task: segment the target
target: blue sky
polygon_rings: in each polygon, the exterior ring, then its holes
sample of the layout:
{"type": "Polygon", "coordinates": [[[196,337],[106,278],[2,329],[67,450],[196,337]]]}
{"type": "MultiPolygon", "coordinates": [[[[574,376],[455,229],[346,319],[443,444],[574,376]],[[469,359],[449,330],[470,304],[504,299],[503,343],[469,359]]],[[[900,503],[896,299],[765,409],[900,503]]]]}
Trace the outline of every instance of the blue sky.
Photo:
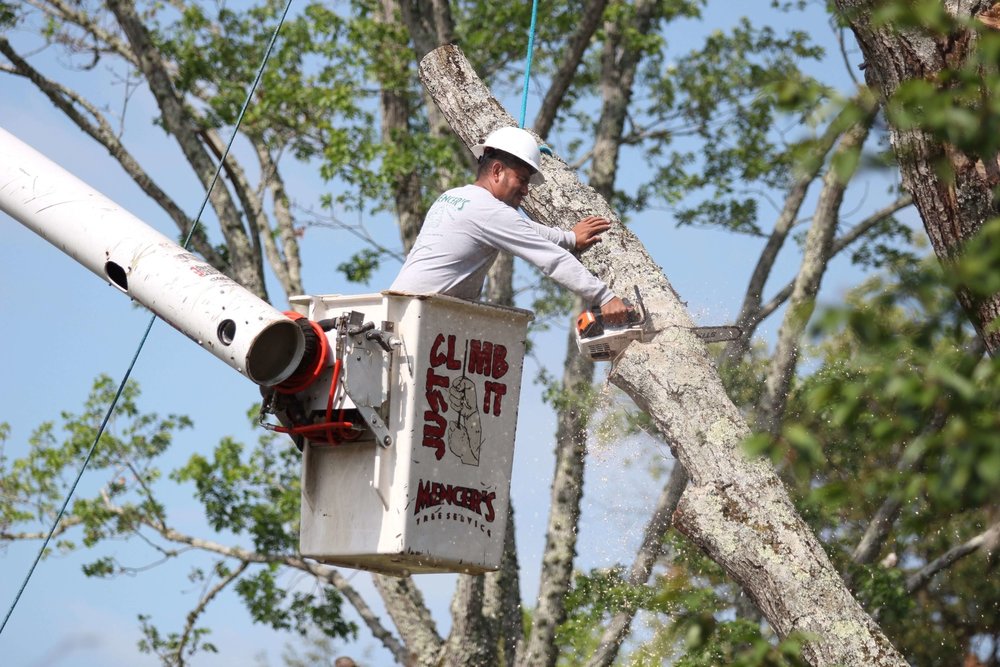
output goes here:
{"type": "MultiPolygon", "coordinates": [[[[44,420],[58,420],[61,410],[78,410],[98,373],[120,378],[129,362],[149,315],[20,224],[0,213],[0,312],[4,313],[0,370],[4,377],[0,418],[13,428],[4,454],[11,459],[25,453],[31,430],[44,420]]],[[[155,665],[154,658],[137,653],[138,613],[151,614],[164,630],[178,630],[201,590],[185,578],[190,565],[209,562],[195,554],[135,575],[108,581],[85,578],[79,568],[98,553],[109,553],[137,568],[155,560],[140,543],[104,543],[98,551],[51,557],[41,563],[0,640],[0,652],[11,665],[155,665]]],[[[221,437],[231,435],[248,441],[255,435],[243,415],[258,398],[257,388],[161,322],[156,325],[133,375],[143,388],[142,406],[151,411],[189,414],[198,427],[180,438],[162,466],[169,469],[197,451],[208,452],[221,437]]],[[[632,227],[690,308],[696,320],[706,325],[727,322],[734,317],[761,242],[720,232],[676,228],[667,212],[652,212],[637,216],[632,227]]],[[[580,548],[582,567],[602,567],[629,561],[659,488],[643,472],[650,462],[669,460],[665,446],[637,438],[621,443],[595,443],[590,457],[580,548]]],[[[168,235],[175,236],[174,227],[95,143],[70,124],[35,89],[9,76],[0,76],[0,125],[168,235]]],[[[537,367],[526,364],[511,495],[517,512],[523,593],[529,604],[535,595],[552,468],[553,414],[541,404],[539,388],[530,382],[537,367]]],[[[268,652],[271,664],[278,664],[282,645],[295,639],[253,625],[234,596],[222,596],[203,618],[222,654],[199,656],[195,665],[253,664],[257,653],[268,652]]],[[[196,211],[203,194],[160,129],[150,125],[151,102],[141,93],[132,98],[125,137],[147,163],[155,164],[154,175],[190,211],[196,211]]],[[[303,241],[306,288],[314,293],[361,293],[387,287],[398,266],[390,261],[367,288],[347,284],[334,269],[356,246],[353,238],[327,230],[309,230],[303,241]]],[[[5,613],[38,547],[21,542],[1,550],[0,604],[5,613]]],[[[189,489],[165,483],[171,520],[190,532],[204,532],[204,521],[189,489]]],[[[419,581],[444,633],[453,576],[422,576],[419,581]]],[[[824,282],[823,300],[835,303],[859,276],[842,258],[824,282]]],[[[557,371],[565,354],[565,330],[544,334],[539,341],[540,357],[557,371]]],[[[305,204],[314,203],[322,184],[308,168],[300,167],[293,196],[305,204]]],[[[370,665],[388,664],[388,657],[362,632],[358,645],[343,649],[370,665]]],[[[717,2],[699,30],[731,24],[730,8],[717,2]]],[[[775,289],[794,274],[796,258],[788,256],[770,286],[775,289]]],[[[809,26],[819,36],[826,30],[820,2],[813,7],[809,26]]],[[[377,606],[368,574],[355,573],[351,580],[377,606]]],[[[382,220],[379,228],[388,244],[399,245],[390,221],[382,220]]],[[[99,480],[85,475],[78,494],[92,492],[99,480]]],[[[829,72],[843,71],[839,53],[830,52],[829,72]]],[[[502,101],[516,116],[521,100],[512,96],[502,101]]],[[[781,322],[773,319],[761,329],[767,339],[781,322]]],[[[763,15],[771,3],[757,1],[763,15]]],[[[539,102],[531,99],[529,118],[539,102]]]]}

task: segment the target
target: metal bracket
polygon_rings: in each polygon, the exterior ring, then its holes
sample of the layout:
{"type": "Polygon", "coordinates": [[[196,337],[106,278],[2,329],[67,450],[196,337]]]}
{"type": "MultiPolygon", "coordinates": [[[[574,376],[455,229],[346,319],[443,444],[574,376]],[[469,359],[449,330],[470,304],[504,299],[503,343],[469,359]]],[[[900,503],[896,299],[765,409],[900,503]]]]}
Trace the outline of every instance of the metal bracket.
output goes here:
{"type": "Polygon", "coordinates": [[[375,329],[373,322],[358,322],[357,313],[352,312],[347,330],[343,334],[344,390],[364,420],[367,427],[374,433],[376,442],[382,447],[392,446],[393,438],[378,411],[388,398],[389,373],[394,348],[390,343],[396,341],[390,335],[393,327],[383,321],[383,330],[375,329]]]}

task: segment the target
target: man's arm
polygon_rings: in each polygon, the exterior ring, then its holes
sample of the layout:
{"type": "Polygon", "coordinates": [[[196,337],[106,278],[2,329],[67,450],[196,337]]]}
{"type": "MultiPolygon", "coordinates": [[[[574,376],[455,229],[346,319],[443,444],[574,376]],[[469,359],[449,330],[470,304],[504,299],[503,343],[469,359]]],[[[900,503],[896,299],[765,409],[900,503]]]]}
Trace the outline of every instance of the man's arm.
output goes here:
{"type": "MultiPolygon", "coordinates": [[[[477,223],[482,239],[492,246],[510,253],[535,265],[546,275],[587,300],[590,304],[603,306],[616,298],[607,286],[592,274],[566,249],[548,239],[536,230],[536,224],[518,215],[511,209],[477,223]]],[[[618,311],[615,305],[611,305],[612,311],[618,311]]],[[[563,232],[567,237],[573,234],[563,232]]],[[[616,313],[612,312],[612,318],[616,317],[616,313]]]]}

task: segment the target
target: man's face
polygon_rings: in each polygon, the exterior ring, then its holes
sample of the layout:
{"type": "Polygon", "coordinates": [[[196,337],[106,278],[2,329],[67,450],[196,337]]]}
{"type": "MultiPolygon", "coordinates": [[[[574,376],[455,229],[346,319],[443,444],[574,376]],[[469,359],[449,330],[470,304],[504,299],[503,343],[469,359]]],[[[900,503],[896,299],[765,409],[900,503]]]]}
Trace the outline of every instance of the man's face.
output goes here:
{"type": "Polygon", "coordinates": [[[528,192],[528,186],[532,173],[528,167],[519,165],[509,166],[501,164],[500,178],[494,194],[497,198],[512,207],[517,208],[528,192]]]}

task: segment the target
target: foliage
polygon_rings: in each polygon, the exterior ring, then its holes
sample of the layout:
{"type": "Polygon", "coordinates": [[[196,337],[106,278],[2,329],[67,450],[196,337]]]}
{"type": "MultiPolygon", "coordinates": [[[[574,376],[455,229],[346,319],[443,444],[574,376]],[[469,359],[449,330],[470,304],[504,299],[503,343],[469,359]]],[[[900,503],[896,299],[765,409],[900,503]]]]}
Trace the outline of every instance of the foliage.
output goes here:
{"type": "Polygon", "coordinates": [[[755,26],[745,17],[728,34],[718,30],[710,35],[703,46],[669,65],[660,77],[650,83],[652,97],[645,113],[650,115],[649,124],[667,137],[664,142],[645,142],[646,157],[659,165],[649,182],[640,188],[635,204],[642,204],[654,197],[678,207],[674,215],[679,224],[710,225],[753,235],[763,234],[755,189],[785,186],[802,146],[794,142],[783,146],[773,129],[786,114],[808,117],[833,95],[832,91],[801,71],[802,62],[822,57],[822,52],[803,31],[780,36],[773,28],[755,26]],[[684,140],[685,136],[697,137],[700,141],[684,140]]]}
{"type": "Polygon", "coordinates": [[[851,294],[845,307],[827,309],[813,327],[818,369],[801,379],[790,400],[789,416],[777,441],[758,435],[747,444],[751,450],[768,454],[791,486],[802,515],[812,526],[854,585],[857,598],[875,615],[894,643],[916,664],[944,664],[945,657],[967,653],[974,636],[994,633],[997,590],[972,572],[982,568],[981,557],[936,575],[927,589],[913,590],[908,577],[950,549],[986,529],[996,519],[992,509],[1000,487],[1000,451],[997,397],[1000,393],[1000,361],[982,356],[982,348],[955,299],[949,284],[979,276],[985,283],[993,279],[979,273],[997,262],[996,225],[987,225],[966,256],[946,276],[936,261],[930,259],[915,267],[903,262],[894,272],[870,280],[851,294]],[[876,510],[888,498],[897,498],[903,505],[893,536],[872,565],[858,565],[849,558],[876,510]],[[950,619],[963,618],[964,629],[957,633],[950,619]]]}
{"type": "Polygon", "coordinates": [[[762,636],[758,623],[733,618],[726,611],[728,605],[724,585],[715,590],[705,585],[710,579],[720,586],[722,581],[718,568],[706,558],[682,546],[675,535],[669,541],[675,550],[670,567],[649,585],[633,586],[625,583],[622,568],[596,570],[575,576],[574,586],[567,600],[568,618],[559,629],[557,640],[561,648],[560,665],[580,664],[593,653],[608,617],[625,609],[645,610],[652,635],[632,652],[630,664],[638,666],[668,664],[690,667],[713,667],[717,665],[738,665],[742,667],[798,667],[806,664],[801,660],[799,638],[791,637],[781,642],[773,642],[762,636]]]}
{"type": "Polygon", "coordinates": [[[357,634],[357,625],[343,618],[341,611],[342,597],[336,589],[327,587],[307,593],[292,590],[278,582],[276,576],[281,570],[276,563],[257,571],[254,575],[242,578],[236,585],[236,591],[244,601],[254,621],[266,624],[277,630],[293,630],[304,638],[311,628],[329,637],[354,638],[357,634]]]}

